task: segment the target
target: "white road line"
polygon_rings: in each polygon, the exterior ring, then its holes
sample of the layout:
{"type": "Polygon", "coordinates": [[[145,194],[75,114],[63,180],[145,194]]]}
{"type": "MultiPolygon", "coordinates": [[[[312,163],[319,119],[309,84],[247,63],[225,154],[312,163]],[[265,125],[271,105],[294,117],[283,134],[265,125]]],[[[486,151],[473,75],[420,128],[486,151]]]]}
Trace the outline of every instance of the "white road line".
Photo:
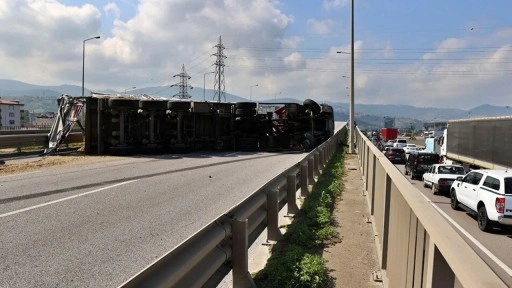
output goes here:
{"type": "Polygon", "coordinates": [[[137,181],[138,180],[130,180],[132,181],[127,181],[104,187],[90,191],[71,196],[44,203],[29,207],[14,211],[3,214],[0,214],[0,218],[6,217],[9,216],[27,211],[39,208],[53,204],[65,201],[79,197],[84,196],[98,192],[108,189],[127,184],[137,181]]]}
{"type": "Polygon", "coordinates": [[[463,234],[489,257],[499,266],[510,276],[512,277],[512,269],[510,268],[485,247],[465,230],[452,219],[434,203],[424,195],[422,193],[422,195],[439,213],[453,225],[463,234]]]}

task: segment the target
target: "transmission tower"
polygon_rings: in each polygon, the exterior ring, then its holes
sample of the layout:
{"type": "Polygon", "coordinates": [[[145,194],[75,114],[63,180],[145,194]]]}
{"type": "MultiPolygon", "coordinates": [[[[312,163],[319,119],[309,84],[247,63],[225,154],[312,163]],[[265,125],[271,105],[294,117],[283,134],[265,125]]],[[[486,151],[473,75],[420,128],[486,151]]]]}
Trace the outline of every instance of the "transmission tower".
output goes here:
{"type": "Polygon", "coordinates": [[[227,58],[224,54],[225,47],[222,43],[221,36],[219,36],[219,43],[213,47],[217,48],[217,52],[211,56],[216,56],[216,60],[214,64],[215,66],[215,83],[214,81],[215,93],[213,99],[217,98],[217,102],[221,102],[221,98],[225,100],[225,92],[224,69],[225,65],[223,60],[227,58]]]}
{"type": "Polygon", "coordinates": [[[169,87],[173,87],[178,86],[179,88],[179,92],[171,97],[176,97],[180,99],[190,99],[191,97],[189,93],[188,95],[188,89],[193,89],[193,88],[189,83],[188,85],[188,80],[192,77],[188,75],[185,70],[184,63],[182,67],[182,72],[173,76],[174,77],[179,77],[181,78],[180,82],[172,85],[169,87]]]}

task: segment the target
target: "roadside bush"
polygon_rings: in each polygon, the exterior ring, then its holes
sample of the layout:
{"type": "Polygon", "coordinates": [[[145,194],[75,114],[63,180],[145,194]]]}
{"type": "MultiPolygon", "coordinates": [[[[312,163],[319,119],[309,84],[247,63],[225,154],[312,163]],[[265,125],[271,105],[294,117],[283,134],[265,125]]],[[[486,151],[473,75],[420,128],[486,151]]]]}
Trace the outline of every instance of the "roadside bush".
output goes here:
{"type": "Polygon", "coordinates": [[[283,239],[272,247],[271,255],[265,267],[254,276],[257,287],[275,287],[294,288],[301,287],[316,288],[327,287],[329,282],[328,270],[324,260],[321,255],[322,250],[327,243],[338,235],[332,223],[332,217],[335,201],[342,191],[341,179],[343,171],[344,145],[340,145],[339,149],[333,156],[322,172],[318,180],[313,187],[309,197],[305,199],[300,212],[295,216],[294,220],[288,227],[283,239]]]}

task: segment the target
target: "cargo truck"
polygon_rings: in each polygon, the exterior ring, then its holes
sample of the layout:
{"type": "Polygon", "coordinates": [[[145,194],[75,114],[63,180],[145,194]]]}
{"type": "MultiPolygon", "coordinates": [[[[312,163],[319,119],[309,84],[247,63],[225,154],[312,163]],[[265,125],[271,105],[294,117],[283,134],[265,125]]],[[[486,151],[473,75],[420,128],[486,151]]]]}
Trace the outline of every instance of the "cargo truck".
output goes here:
{"type": "Polygon", "coordinates": [[[456,120],[450,120],[444,132],[444,135],[437,140],[441,148],[440,156],[442,157],[444,163],[459,163],[465,166],[466,170],[483,168],[488,169],[506,169],[512,167],[512,150],[509,145],[512,143],[512,116],[506,116],[504,117],[491,117],[456,120]]]}
{"type": "Polygon", "coordinates": [[[396,128],[381,128],[381,138],[387,142],[388,141],[397,139],[398,135],[398,129],[396,128]]]}

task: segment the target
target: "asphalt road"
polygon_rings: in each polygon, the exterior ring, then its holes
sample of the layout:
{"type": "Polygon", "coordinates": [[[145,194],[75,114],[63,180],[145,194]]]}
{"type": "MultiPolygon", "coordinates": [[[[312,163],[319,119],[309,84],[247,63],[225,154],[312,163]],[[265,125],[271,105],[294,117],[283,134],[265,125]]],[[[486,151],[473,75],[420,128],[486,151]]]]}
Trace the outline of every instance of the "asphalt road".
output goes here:
{"type": "MultiPolygon", "coordinates": [[[[463,210],[459,211],[453,210],[450,205],[450,198],[448,194],[442,195],[434,195],[430,188],[424,188],[422,180],[411,180],[410,176],[404,176],[422,192],[426,198],[430,200],[432,205],[445,217],[466,241],[495,272],[510,287],[512,287],[512,227],[504,229],[494,229],[491,233],[483,232],[479,229],[476,221],[476,217],[463,210]]],[[[395,165],[401,171],[404,175],[404,165],[395,165]]]]}
{"type": "Polygon", "coordinates": [[[300,161],[307,154],[260,153],[199,154],[171,155],[148,157],[130,157],[98,162],[80,162],[73,166],[46,168],[34,172],[0,177],[0,287],[116,287],[163,255],[211,221],[231,208],[282,171],[300,161]]]}

